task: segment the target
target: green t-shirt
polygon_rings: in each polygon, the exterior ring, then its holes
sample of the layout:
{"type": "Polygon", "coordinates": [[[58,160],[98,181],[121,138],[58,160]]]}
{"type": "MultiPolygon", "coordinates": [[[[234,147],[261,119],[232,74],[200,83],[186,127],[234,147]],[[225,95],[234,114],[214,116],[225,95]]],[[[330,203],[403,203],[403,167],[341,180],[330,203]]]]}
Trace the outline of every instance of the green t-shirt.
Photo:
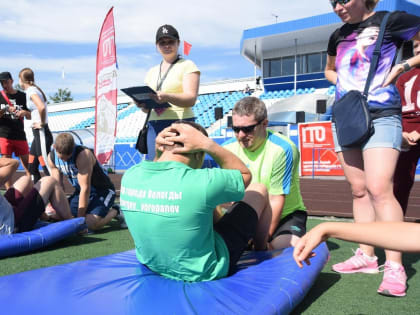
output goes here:
{"type": "Polygon", "coordinates": [[[289,138],[267,129],[267,137],[264,143],[255,151],[250,151],[242,148],[235,138],[224,142],[223,147],[232,152],[242,160],[250,170],[252,174],[252,182],[265,184],[270,195],[285,195],[285,203],[283,209],[281,219],[289,214],[297,210],[306,210],[300,191],[299,172],[299,165],[300,155],[294,143],[289,138]]]}
{"type": "Polygon", "coordinates": [[[183,163],[175,162],[156,162],[145,161],[130,168],[122,177],[120,203],[130,232],[135,242],[136,254],[140,262],[146,265],[152,270],[164,276],[175,279],[187,281],[205,281],[225,277],[229,268],[229,254],[226,244],[220,235],[213,230],[213,210],[219,204],[231,201],[238,201],[243,198],[245,190],[241,173],[237,170],[215,169],[193,169],[183,163]]]}

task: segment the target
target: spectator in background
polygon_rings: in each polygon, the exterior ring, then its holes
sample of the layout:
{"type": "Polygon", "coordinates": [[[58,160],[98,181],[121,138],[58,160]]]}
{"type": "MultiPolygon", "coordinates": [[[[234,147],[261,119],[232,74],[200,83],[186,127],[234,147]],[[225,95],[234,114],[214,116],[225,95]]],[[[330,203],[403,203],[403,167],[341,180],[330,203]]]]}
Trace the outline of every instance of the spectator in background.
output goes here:
{"type": "MultiPolygon", "coordinates": [[[[160,64],[155,66],[148,71],[144,82],[157,93],[151,95],[152,99],[158,103],[168,103],[172,106],[170,108],[151,110],[148,125],[149,126],[147,139],[148,153],[146,157],[147,160],[153,160],[155,156],[155,138],[158,133],[179,119],[191,121],[194,121],[194,115],[192,108],[195,104],[198,93],[200,73],[197,67],[192,61],[184,59],[177,53],[180,45],[180,40],[178,32],[173,26],[165,24],[159,27],[156,34],[156,46],[157,50],[162,57],[160,64]]],[[[150,111],[138,102],[137,106],[145,112],[150,111]]]]}
{"type": "Polygon", "coordinates": [[[29,170],[32,175],[35,184],[41,177],[39,170],[39,166],[40,164],[45,175],[50,175],[47,164],[46,163],[51,146],[53,142],[53,137],[48,126],[48,120],[47,99],[44,93],[35,83],[34,72],[29,68],[23,68],[19,74],[19,85],[25,90],[26,96],[26,103],[28,108],[31,112],[32,126],[33,136],[34,136],[30,150],[29,161],[29,170]]]}
{"type": "Polygon", "coordinates": [[[261,90],[261,84],[260,86],[261,82],[261,76],[258,76],[256,79],[256,85],[255,90],[261,90]]]}
{"type": "Polygon", "coordinates": [[[231,139],[224,143],[223,147],[230,151],[240,158],[251,171],[252,175],[252,183],[263,183],[268,190],[270,203],[272,210],[272,218],[269,233],[269,248],[278,249],[293,246],[296,242],[306,231],[307,214],[300,191],[299,172],[299,163],[300,157],[299,152],[293,142],[288,138],[280,134],[267,129],[268,122],[266,106],[261,100],[255,97],[245,97],[237,102],[233,109],[232,118],[233,124],[232,128],[235,134],[236,139],[231,139]]]}
{"type": "MultiPolygon", "coordinates": [[[[0,96],[0,153],[2,157],[11,158],[13,154],[20,158],[23,167],[28,177],[30,174],[28,166],[29,149],[24,128],[24,118],[31,119],[31,114],[26,105],[26,94],[13,88],[13,79],[10,72],[2,72],[0,75],[0,81],[4,92],[0,96]]],[[[5,183],[6,190],[12,186],[12,176],[5,183]]]]}
{"type": "MultiPolygon", "coordinates": [[[[410,192],[415,179],[416,168],[420,157],[420,148],[419,144],[420,138],[420,62],[417,62],[417,66],[401,75],[398,79],[396,85],[400,94],[402,107],[403,144],[402,152],[400,153],[394,177],[394,193],[403,210],[404,214],[406,213],[410,192]]],[[[420,61],[420,40],[413,40],[413,55],[420,61]]]]}
{"type": "MultiPolygon", "coordinates": [[[[393,66],[394,58],[403,41],[411,39],[420,39],[420,18],[400,11],[392,12],[387,23],[379,57],[379,64],[369,89],[368,99],[370,111],[380,117],[373,120],[374,132],[365,142],[358,146],[342,147],[338,144],[335,123],[332,126],[335,148],[347,180],[350,183],[353,197],[353,214],[356,222],[393,221],[403,221],[403,212],[393,193],[393,176],[398,158],[401,144],[401,129],[400,100],[397,89],[392,83],[406,66],[400,64],[393,66]]],[[[378,0],[335,0],[330,2],[334,11],[345,24],[333,32],[328,44],[325,74],[327,80],[336,85],[336,101],[352,89],[363,92],[376,42],[375,34],[387,12],[374,10],[378,0]],[[363,55],[359,51],[363,46],[363,55]]],[[[406,291],[406,275],[402,262],[402,256],[400,252],[385,250],[386,259],[383,280],[376,292],[391,296],[404,296],[406,291]]],[[[344,262],[333,265],[332,269],[339,273],[379,273],[377,259],[372,246],[361,244],[353,256],[344,262]]],[[[409,68],[418,65],[420,60],[413,58],[407,61],[409,68]]]]}

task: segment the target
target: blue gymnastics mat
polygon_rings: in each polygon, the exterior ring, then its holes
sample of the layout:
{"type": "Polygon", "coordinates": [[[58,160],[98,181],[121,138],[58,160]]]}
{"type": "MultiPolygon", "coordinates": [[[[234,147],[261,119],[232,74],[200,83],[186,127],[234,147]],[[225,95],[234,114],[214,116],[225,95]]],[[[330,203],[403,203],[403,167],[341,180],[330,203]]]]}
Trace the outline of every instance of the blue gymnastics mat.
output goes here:
{"type": "Polygon", "coordinates": [[[58,314],[62,315],[73,314],[81,315],[104,314],[120,315],[127,314],[280,314],[288,314],[301,302],[313,284],[328,259],[329,253],[324,242],[315,249],[316,255],[311,261],[311,265],[300,269],[295,263],[292,257],[293,248],[288,248],[283,251],[261,252],[251,252],[243,256],[238,264],[238,271],[232,276],[214,281],[193,283],[171,280],[158,275],[139,263],[133,250],[102,257],[0,277],[0,304],[3,312],[8,315],[23,314],[58,314]]]}
{"type": "Polygon", "coordinates": [[[85,218],[75,218],[73,219],[48,224],[27,232],[13,234],[0,236],[0,257],[5,257],[39,249],[45,247],[65,238],[75,234],[85,228],[85,218]]]}

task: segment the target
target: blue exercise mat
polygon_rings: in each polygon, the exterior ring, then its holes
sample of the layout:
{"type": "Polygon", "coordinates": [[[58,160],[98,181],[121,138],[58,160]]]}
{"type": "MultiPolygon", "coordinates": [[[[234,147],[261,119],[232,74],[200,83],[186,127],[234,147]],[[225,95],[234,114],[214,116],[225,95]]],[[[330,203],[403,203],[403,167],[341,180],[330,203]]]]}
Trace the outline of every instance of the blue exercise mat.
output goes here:
{"type": "Polygon", "coordinates": [[[27,232],[13,234],[0,236],[0,257],[5,257],[39,249],[47,246],[75,234],[85,228],[86,228],[85,222],[85,218],[76,218],[72,219],[48,224],[27,232]]]}
{"type": "Polygon", "coordinates": [[[297,267],[292,257],[293,248],[288,248],[283,251],[263,252],[253,252],[243,256],[238,265],[238,271],[232,276],[214,281],[190,283],[168,279],[155,274],[137,261],[134,250],[97,258],[0,277],[0,304],[4,313],[9,315],[20,314],[64,315],[71,314],[83,315],[102,314],[122,315],[127,314],[279,314],[287,314],[300,303],[309,290],[328,259],[329,253],[324,242],[315,250],[316,256],[311,260],[312,264],[301,269],[297,267]]]}

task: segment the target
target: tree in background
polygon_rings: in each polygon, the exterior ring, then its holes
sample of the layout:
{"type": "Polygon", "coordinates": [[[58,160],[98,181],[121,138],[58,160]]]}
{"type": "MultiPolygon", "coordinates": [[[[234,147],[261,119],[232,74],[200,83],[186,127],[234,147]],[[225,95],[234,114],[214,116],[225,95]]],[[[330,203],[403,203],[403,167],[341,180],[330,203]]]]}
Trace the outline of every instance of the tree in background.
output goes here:
{"type": "Polygon", "coordinates": [[[54,103],[59,103],[73,100],[73,98],[71,95],[71,91],[66,88],[64,89],[59,88],[57,92],[53,95],[52,96],[50,95],[49,97],[51,102],[52,101],[54,103]]]}

